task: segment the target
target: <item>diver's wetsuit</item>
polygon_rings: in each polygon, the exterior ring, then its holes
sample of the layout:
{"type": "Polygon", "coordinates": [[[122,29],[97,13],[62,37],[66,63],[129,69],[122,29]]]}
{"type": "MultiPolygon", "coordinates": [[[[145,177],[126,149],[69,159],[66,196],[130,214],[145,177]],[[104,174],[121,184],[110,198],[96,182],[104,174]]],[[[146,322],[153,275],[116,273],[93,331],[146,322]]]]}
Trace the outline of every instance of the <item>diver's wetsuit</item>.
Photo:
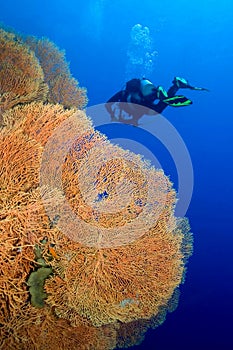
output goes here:
{"type": "MultiPolygon", "coordinates": [[[[140,104],[138,101],[134,101],[132,98],[130,101],[131,103],[135,103],[153,110],[158,113],[160,113],[169,105],[161,100],[157,103],[155,105],[154,101],[157,99],[155,97],[155,99],[151,101],[146,99],[141,96],[141,99],[140,104]]],[[[125,90],[121,90],[112,96],[107,102],[108,105],[108,103],[123,102],[129,102],[129,97],[131,93],[125,90]]],[[[167,92],[168,98],[175,96],[176,92],[180,89],[175,84],[171,86],[167,92]]],[[[109,112],[110,112],[109,108],[107,108],[109,112]]]]}
{"type": "MultiPolygon", "coordinates": [[[[155,104],[154,101],[145,101],[145,105],[143,102],[142,105],[151,109],[158,113],[162,113],[164,109],[169,105],[161,100],[159,102],[155,104]]],[[[168,98],[175,96],[175,95],[179,89],[174,83],[168,90],[167,92],[168,98]]]]}

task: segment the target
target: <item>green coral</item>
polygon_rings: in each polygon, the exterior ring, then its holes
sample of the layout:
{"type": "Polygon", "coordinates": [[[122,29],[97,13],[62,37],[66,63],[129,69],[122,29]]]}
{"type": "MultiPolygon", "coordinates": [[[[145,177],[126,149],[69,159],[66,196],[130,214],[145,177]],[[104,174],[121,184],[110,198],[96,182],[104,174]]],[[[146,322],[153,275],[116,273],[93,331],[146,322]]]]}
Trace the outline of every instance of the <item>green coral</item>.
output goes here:
{"type": "MultiPolygon", "coordinates": [[[[37,263],[40,267],[35,271],[31,272],[28,279],[27,284],[30,288],[29,287],[29,292],[31,296],[31,301],[32,305],[38,308],[43,308],[45,304],[44,301],[47,297],[47,295],[44,290],[44,285],[46,278],[48,278],[51,273],[52,275],[52,268],[47,265],[43,257],[43,254],[44,248],[39,246],[40,245],[35,245],[35,249],[34,251],[35,255],[35,259],[37,263]]],[[[45,238],[40,242],[43,244],[47,243],[47,239],[45,238]]]]}
{"type": "Polygon", "coordinates": [[[48,267],[42,267],[38,269],[38,270],[31,273],[28,280],[27,285],[30,286],[29,291],[31,295],[31,301],[32,305],[38,308],[43,308],[44,306],[44,300],[46,299],[47,295],[44,291],[44,286],[45,280],[52,272],[52,268],[48,267]]]}

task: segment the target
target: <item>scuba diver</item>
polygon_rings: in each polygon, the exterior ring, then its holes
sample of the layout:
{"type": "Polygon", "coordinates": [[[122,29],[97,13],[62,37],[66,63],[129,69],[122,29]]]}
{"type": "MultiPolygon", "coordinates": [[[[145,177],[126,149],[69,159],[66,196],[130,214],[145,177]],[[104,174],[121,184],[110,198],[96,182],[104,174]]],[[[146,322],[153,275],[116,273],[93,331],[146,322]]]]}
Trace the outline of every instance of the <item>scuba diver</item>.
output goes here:
{"type": "Polygon", "coordinates": [[[175,77],[172,82],[173,84],[167,92],[162,86],[155,87],[152,82],[145,78],[140,79],[136,78],[132,79],[126,83],[125,89],[118,92],[114,95],[106,102],[105,106],[113,121],[120,121],[124,123],[132,124],[138,126],[138,121],[144,114],[154,115],[163,111],[168,106],[178,107],[187,106],[192,104],[191,100],[182,95],[175,95],[180,88],[187,88],[192,90],[205,91],[209,90],[205,88],[191,86],[185,78],[175,77]],[[158,98],[159,102],[155,103],[158,98]],[[114,104],[118,104],[117,108],[114,104]]]}

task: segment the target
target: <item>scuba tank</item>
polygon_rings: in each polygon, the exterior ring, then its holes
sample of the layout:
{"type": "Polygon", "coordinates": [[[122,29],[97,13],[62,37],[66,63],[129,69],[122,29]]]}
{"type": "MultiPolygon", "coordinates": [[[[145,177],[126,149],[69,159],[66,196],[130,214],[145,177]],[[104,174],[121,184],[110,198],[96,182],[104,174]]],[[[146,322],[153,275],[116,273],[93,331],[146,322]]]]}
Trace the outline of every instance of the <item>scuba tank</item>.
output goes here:
{"type": "Polygon", "coordinates": [[[156,88],[152,83],[152,82],[147,79],[143,78],[142,79],[134,78],[136,79],[132,79],[126,83],[126,91],[129,95],[127,99],[127,102],[138,103],[142,102],[140,101],[149,99],[149,100],[157,98],[156,97],[157,90],[156,88]]]}
{"type": "Polygon", "coordinates": [[[142,94],[145,99],[148,97],[151,97],[152,95],[156,95],[156,92],[157,90],[153,83],[147,79],[143,78],[142,80],[141,78],[140,85],[140,90],[142,94]]]}

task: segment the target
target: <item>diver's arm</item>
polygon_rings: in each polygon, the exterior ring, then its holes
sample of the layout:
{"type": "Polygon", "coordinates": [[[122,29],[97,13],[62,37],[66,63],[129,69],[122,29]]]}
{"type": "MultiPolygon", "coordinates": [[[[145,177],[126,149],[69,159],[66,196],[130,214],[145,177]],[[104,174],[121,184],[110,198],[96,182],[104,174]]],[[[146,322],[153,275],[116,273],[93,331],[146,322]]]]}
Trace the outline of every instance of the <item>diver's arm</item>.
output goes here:
{"type": "Polygon", "coordinates": [[[106,102],[105,107],[108,112],[111,116],[114,116],[114,111],[113,113],[112,106],[115,104],[113,103],[120,102],[125,102],[123,101],[124,99],[124,91],[122,90],[120,91],[115,94],[106,102]]]}

